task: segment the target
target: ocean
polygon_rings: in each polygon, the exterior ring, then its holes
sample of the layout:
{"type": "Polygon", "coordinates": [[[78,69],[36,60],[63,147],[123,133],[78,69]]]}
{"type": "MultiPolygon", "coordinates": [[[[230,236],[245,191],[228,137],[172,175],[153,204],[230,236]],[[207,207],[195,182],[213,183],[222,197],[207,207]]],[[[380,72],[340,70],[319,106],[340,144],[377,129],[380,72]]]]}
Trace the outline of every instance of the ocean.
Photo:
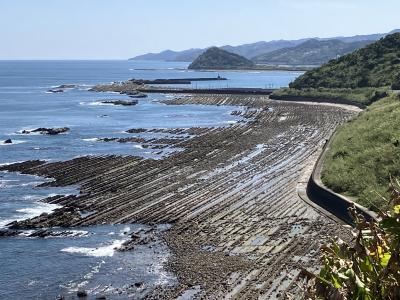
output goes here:
{"type": "MultiPolygon", "coordinates": [[[[141,147],[140,143],[125,143],[100,142],[97,138],[128,137],[150,138],[158,133],[141,133],[128,135],[125,131],[132,128],[175,128],[229,126],[241,118],[230,113],[237,108],[224,106],[182,105],[165,105],[160,100],[167,100],[172,96],[159,94],[149,94],[148,98],[140,99],[136,106],[120,106],[103,104],[104,100],[127,100],[127,96],[111,93],[96,93],[88,90],[95,84],[126,80],[131,78],[144,79],[226,76],[227,81],[212,81],[198,82],[186,86],[194,88],[241,87],[274,88],[285,86],[302,73],[279,71],[235,71],[203,72],[186,70],[188,63],[164,62],[117,61],[0,61],[0,164],[5,164],[35,159],[50,161],[66,160],[85,155],[132,155],[152,159],[160,159],[182,149],[177,148],[151,149],[141,147]],[[26,134],[21,132],[40,127],[68,127],[71,131],[60,135],[26,134]],[[62,93],[49,93],[48,90],[63,84],[74,84],[75,88],[67,89],[62,93]],[[11,138],[12,144],[3,143],[11,138]]],[[[17,237],[0,238],[0,299],[54,299],[61,294],[72,298],[81,287],[94,295],[104,294],[110,299],[140,298],[146,291],[139,283],[149,286],[174,284],[176,278],[161,267],[169,255],[167,246],[159,239],[153,240],[151,247],[142,245],[129,252],[119,252],[114,249],[125,241],[130,234],[151,231],[160,232],[168,228],[168,224],[154,228],[140,224],[108,225],[80,228],[61,228],[69,232],[68,236],[41,238],[27,238],[28,232],[17,237]]],[[[36,186],[50,179],[0,171],[0,229],[13,220],[21,220],[53,211],[57,206],[43,203],[39,200],[52,195],[79,194],[79,187],[45,188],[36,186]]]]}

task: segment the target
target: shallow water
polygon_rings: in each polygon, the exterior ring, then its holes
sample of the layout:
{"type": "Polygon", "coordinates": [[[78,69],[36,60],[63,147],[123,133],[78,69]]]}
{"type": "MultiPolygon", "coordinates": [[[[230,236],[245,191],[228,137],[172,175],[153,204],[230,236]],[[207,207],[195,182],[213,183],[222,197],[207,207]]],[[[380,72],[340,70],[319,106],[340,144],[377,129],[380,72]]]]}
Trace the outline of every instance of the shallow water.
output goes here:
{"type": "Polygon", "coordinates": [[[80,236],[74,237],[52,237],[43,239],[22,237],[4,238],[0,240],[1,256],[0,299],[55,299],[56,295],[63,294],[67,299],[73,297],[79,289],[85,289],[93,298],[97,295],[107,295],[107,299],[124,299],[128,297],[139,298],[148,288],[157,285],[173,284],[175,280],[173,276],[163,270],[162,265],[166,260],[169,254],[167,246],[159,241],[146,245],[138,245],[133,251],[125,252],[119,252],[114,249],[127,239],[129,233],[149,228],[148,226],[133,224],[128,226],[124,225],[109,225],[70,229],[66,228],[61,230],[71,230],[80,236]],[[140,282],[146,283],[143,288],[129,287],[140,282]]]}
{"type": "Polygon", "coordinates": [[[78,187],[73,186],[58,188],[40,188],[36,186],[49,181],[37,176],[15,174],[17,173],[0,172],[0,229],[10,222],[17,220],[22,220],[34,217],[44,213],[48,213],[59,207],[57,205],[44,203],[38,201],[41,199],[59,194],[65,195],[76,194],[78,193],[78,187]]]}
{"type": "MultiPolygon", "coordinates": [[[[132,155],[158,159],[180,149],[167,148],[162,151],[142,148],[140,144],[130,143],[98,142],[96,138],[125,137],[129,136],[151,138],[155,133],[128,134],[123,131],[132,128],[174,128],[226,126],[241,119],[230,114],[236,107],[194,105],[168,106],[159,102],[172,96],[151,94],[145,99],[139,99],[139,105],[133,106],[102,105],[101,101],[108,99],[130,99],[126,96],[113,93],[96,93],[87,91],[91,85],[134,78],[153,79],[159,78],[212,77],[219,75],[230,80],[217,82],[200,82],[192,84],[192,88],[233,87],[254,87],[267,88],[285,86],[301,73],[294,72],[200,72],[184,70],[186,63],[115,61],[0,61],[0,164],[36,159],[51,161],[64,160],[83,155],[107,155],[111,154],[132,155]],[[67,127],[71,129],[68,133],[55,136],[36,134],[21,134],[22,130],[34,129],[40,127],[67,127]],[[77,88],[67,90],[63,93],[47,93],[49,89],[62,84],[77,84],[77,88]],[[13,144],[4,144],[5,139],[12,139],[13,144]]],[[[123,233],[128,231],[125,225],[73,228],[76,235],[71,237],[31,238],[24,236],[0,239],[0,299],[54,299],[60,292],[71,298],[81,286],[93,295],[108,294],[107,299],[132,297],[140,298],[145,290],[158,284],[171,284],[175,282],[174,277],[162,270],[162,263],[167,259],[168,249],[159,240],[153,244],[136,247],[133,251],[122,253],[113,250],[127,238],[123,233]],[[144,282],[145,289],[129,286],[137,282],[144,282]]],[[[40,188],[36,185],[49,180],[34,176],[0,172],[0,228],[13,221],[35,216],[45,212],[49,212],[58,207],[38,201],[54,194],[76,194],[79,187],[49,188],[40,188]]],[[[133,223],[129,227],[130,232],[148,227],[133,223]]]]}

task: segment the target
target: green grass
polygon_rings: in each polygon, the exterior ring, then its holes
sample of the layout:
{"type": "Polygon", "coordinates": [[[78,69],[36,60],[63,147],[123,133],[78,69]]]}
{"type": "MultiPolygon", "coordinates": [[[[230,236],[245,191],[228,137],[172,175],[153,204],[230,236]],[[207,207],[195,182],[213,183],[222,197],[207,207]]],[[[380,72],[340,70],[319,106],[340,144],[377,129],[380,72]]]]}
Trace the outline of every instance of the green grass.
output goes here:
{"type": "Polygon", "coordinates": [[[322,180],[325,185],[334,191],[354,198],[363,206],[376,211],[386,206],[381,196],[389,198],[387,189],[391,177],[400,178],[400,100],[398,95],[391,95],[372,104],[356,118],[346,123],[337,130],[327,154],[325,165],[322,174],[322,180]]]}
{"type": "Polygon", "coordinates": [[[285,100],[322,100],[339,101],[350,102],[354,104],[358,104],[362,106],[366,106],[386,96],[386,88],[361,88],[355,89],[343,88],[339,89],[319,88],[309,88],[299,89],[287,88],[283,88],[274,92],[271,96],[272,99],[285,100]]]}

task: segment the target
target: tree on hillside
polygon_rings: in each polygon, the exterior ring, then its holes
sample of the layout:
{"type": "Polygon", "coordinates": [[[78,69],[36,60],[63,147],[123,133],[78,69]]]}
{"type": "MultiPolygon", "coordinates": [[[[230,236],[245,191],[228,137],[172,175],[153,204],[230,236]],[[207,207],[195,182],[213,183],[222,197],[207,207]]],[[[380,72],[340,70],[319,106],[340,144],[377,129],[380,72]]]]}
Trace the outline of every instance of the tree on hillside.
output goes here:
{"type": "Polygon", "coordinates": [[[393,82],[391,86],[392,90],[400,90],[400,71],[395,77],[393,82]]]}

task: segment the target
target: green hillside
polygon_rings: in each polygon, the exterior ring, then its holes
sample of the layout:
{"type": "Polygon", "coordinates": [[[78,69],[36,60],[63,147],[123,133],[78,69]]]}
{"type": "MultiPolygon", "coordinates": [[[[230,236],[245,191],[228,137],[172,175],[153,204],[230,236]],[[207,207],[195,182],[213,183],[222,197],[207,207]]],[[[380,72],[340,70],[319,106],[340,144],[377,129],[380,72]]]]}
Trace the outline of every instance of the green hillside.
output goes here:
{"type": "Polygon", "coordinates": [[[188,69],[231,69],[250,68],[254,67],[254,63],[251,61],[241,56],[221,49],[216,47],[212,47],[202,54],[189,65],[188,69]]]}
{"type": "Polygon", "coordinates": [[[321,41],[316,39],[311,39],[295,47],[285,48],[254,57],[252,60],[259,64],[284,65],[322,65],[330,60],[352,52],[363,47],[372,42],[373,41],[363,41],[349,42],[349,43],[338,40],[325,40],[321,41]]]}
{"type": "Polygon", "coordinates": [[[306,88],[353,88],[390,86],[397,81],[399,84],[400,62],[400,33],[395,33],[352,53],[331,61],[319,68],[307,72],[303,75],[297,78],[294,82],[290,84],[291,88],[301,89],[306,88]]]}

